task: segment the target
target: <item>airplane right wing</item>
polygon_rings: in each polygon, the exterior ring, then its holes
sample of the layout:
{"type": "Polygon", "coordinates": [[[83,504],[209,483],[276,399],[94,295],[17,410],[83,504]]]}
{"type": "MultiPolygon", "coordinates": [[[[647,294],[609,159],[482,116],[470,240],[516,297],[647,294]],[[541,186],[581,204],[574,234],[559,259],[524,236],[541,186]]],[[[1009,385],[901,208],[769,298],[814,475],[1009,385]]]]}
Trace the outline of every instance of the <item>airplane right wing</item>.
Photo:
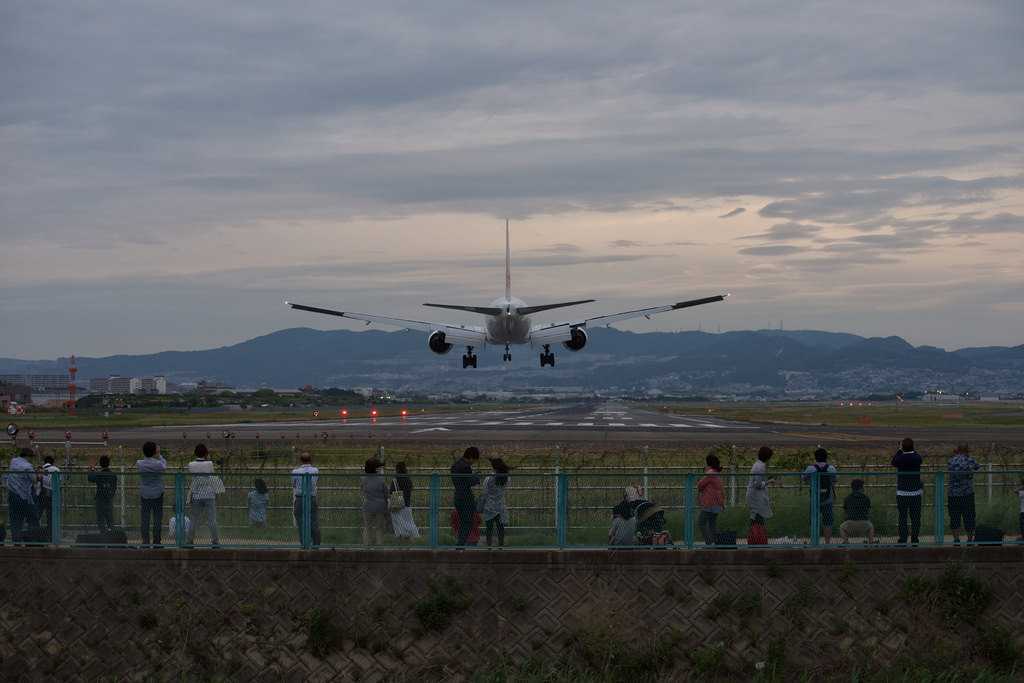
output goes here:
{"type": "Polygon", "coordinates": [[[725,294],[715,296],[613,314],[598,316],[574,321],[549,324],[536,325],[531,331],[530,340],[532,346],[562,342],[573,340],[573,332],[576,328],[597,325],[608,326],[614,323],[633,318],[642,317],[649,317],[654,314],[721,301],[730,295],[725,294]]]}
{"type": "Polygon", "coordinates": [[[481,327],[412,320],[369,314],[346,312],[308,306],[289,302],[284,302],[294,309],[364,321],[368,324],[377,323],[397,327],[402,329],[420,331],[429,333],[442,332],[449,343],[453,343],[484,347],[486,343],[486,331],[481,327]]]}

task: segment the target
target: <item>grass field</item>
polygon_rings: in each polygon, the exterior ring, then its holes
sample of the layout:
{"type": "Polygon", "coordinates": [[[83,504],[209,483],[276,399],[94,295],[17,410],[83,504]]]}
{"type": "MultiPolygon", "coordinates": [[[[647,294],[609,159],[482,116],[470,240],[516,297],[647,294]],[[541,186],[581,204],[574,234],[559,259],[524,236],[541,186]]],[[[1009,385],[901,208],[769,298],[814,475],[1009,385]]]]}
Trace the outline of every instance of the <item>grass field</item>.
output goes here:
{"type": "Polygon", "coordinates": [[[766,424],[788,424],[845,426],[866,425],[887,427],[950,428],[963,427],[1000,429],[1024,427],[1024,404],[993,403],[974,401],[951,404],[941,403],[904,402],[880,404],[865,401],[849,402],[793,403],[788,402],[745,404],[650,404],[651,407],[661,408],[669,412],[685,415],[712,415],[718,418],[766,424]]]}

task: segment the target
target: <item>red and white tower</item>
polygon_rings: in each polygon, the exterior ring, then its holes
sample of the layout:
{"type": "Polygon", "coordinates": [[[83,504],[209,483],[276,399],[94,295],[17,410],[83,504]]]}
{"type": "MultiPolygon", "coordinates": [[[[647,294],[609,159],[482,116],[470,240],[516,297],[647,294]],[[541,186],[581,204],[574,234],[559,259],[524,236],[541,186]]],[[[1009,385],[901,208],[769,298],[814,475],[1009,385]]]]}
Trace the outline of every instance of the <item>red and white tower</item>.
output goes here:
{"type": "Polygon", "coordinates": [[[70,416],[75,416],[76,390],[76,382],[75,377],[77,370],[75,362],[75,356],[72,354],[69,371],[70,375],[70,381],[68,385],[69,395],[68,408],[70,416]]]}

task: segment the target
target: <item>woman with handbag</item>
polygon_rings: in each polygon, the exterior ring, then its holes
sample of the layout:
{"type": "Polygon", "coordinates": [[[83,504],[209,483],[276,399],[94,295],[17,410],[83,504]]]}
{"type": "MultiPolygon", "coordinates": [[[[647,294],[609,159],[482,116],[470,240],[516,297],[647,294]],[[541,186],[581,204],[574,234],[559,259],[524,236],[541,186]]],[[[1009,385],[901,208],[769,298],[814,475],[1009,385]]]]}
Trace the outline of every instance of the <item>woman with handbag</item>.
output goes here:
{"type": "Polygon", "coordinates": [[[380,471],[384,463],[375,458],[370,458],[365,462],[364,469],[365,474],[360,478],[360,487],[363,493],[362,509],[364,518],[363,545],[371,546],[371,536],[375,536],[377,546],[384,546],[384,528],[388,518],[387,500],[388,496],[388,486],[380,471]]]}
{"type": "Polygon", "coordinates": [[[410,505],[413,486],[413,481],[408,475],[408,470],[404,461],[395,462],[395,471],[397,476],[393,479],[389,488],[388,507],[391,516],[392,526],[399,546],[406,546],[410,544],[411,540],[420,536],[418,529],[415,523],[410,505]]]}

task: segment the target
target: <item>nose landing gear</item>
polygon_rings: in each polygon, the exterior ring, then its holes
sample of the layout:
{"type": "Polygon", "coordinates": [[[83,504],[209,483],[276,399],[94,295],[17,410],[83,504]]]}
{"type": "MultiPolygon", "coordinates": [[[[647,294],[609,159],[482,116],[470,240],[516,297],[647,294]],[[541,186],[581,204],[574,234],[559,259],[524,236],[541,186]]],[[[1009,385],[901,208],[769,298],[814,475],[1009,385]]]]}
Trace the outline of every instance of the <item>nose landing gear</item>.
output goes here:
{"type": "Polygon", "coordinates": [[[463,368],[471,367],[476,368],[477,366],[477,356],[473,352],[473,346],[467,346],[467,353],[463,355],[462,364],[463,362],[463,368]]]}

